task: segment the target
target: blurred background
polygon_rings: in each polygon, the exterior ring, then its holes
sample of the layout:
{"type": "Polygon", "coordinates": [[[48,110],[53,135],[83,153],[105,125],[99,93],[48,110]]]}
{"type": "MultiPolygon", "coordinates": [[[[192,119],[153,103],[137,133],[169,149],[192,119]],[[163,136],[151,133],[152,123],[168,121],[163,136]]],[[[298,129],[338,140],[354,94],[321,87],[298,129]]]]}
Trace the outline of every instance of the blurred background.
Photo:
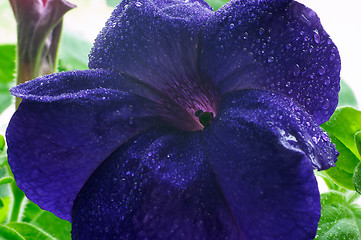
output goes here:
{"type": "MultiPolygon", "coordinates": [[[[358,0],[300,0],[300,2],[313,9],[319,16],[324,27],[337,45],[341,55],[342,65],[341,76],[353,90],[359,103],[361,102],[361,15],[359,11],[361,4],[358,0]]],[[[109,16],[112,11],[112,7],[120,0],[77,0],[72,2],[79,6],[65,15],[64,21],[63,40],[60,46],[60,54],[72,54],[74,59],[85,58],[90,49],[91,44],[109,16]],[[61,47],[67,44],[72,44],[72,41],[80,47],[72,47],[71,51],[79,49],[80,52],[76,52],[66,53],[66,49],[61,47]],[[72,39],[78,38],[76,42],[72,39]]],[[[0,44],[5,43],[10,43],[14,44],[16,41],[16,25],[10,5],[7,0],[0,1],[0,44]]],[[[0,132],[4,132],[7,123],[14,110],[12,107],[0,115],[0,132]]],[[[82,67],[81,63],[78,68],[82,67]]]]}

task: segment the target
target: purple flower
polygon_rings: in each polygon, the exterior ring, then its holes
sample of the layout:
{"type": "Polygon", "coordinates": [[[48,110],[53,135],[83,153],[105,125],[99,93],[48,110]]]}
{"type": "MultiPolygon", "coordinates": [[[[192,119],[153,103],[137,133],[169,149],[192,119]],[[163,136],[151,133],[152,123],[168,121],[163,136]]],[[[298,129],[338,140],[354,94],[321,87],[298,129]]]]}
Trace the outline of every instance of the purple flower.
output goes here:
{"type": "Polygon", "coordinates": [[[214,13],[208,5],[200,0],[183,1],[179,0],[136,1],[124,0],[117,7],[96,40],[90,56],[89,70],[57,73],[39,78],[11,89],[12,94],[23,99],[7,130],[8,156],[18,184],[31,200],[62,218],[72,220],[74,239],[311,239],[315,236],[320,215],[320,198],[313,169],[323,170],[333,166],[338,152],[318,125],[328,120],[336,107],[338,100],[340,61],[337,49],[322,27],[316,14],[301,4],[288,0],[233,1],[214,13]]]}

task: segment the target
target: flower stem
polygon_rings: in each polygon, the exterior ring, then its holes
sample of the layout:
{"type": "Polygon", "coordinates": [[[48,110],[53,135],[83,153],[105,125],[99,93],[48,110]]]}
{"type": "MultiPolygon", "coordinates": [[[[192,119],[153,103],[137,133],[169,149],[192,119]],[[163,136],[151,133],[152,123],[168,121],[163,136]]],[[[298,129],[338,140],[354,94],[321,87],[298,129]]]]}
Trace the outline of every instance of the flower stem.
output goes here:
{"type": "MultiPolygon", "coordinates": [[[[21,209],[22,203],[25,197],[25,196],[24,192],[20,189],[18,187],[14,179],[10,184],[10,188],[13,196],[13,202],[10,219],[10,222],[16,222],[19,220],[20,216],[21,209]]],[[[8,172],[10,176],[14,177],[9,165],[7,163],[8,172]]]]}

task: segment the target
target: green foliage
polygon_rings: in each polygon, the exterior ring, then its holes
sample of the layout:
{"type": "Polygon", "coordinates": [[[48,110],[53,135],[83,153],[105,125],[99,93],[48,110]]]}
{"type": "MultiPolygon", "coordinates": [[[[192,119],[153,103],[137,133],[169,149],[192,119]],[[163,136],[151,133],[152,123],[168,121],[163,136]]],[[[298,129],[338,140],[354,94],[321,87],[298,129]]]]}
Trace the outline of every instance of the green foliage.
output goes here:
{"type": "Polygon", "coordinates": [[[91,43],[74,34],[70,32],[65,30],[62,36],[60,49],[59,54],[59,63],[58,67],[60,71],[68,71],[72,70],[77,69],[81,70],[88,69],[88,55],[91,49],[92,45],[91,43]]]}
{"type": "Polygon", "coordinates": [[[0,113],[4,111],[11,103],[11,96],[9,90],[9,89],[13,84],[15,69],[15,45],[0,45],[0,113]]]}
{"type": "Polygon", "coordinates": [[[361,162],[356,166],[355,171],[353,177],[353,181],[355,189],[358,193],[361,193],[361,162]]]}
{"type": "Polygon", "coordinates": [[[218,9],[228,2],[230,1],[227,0],[206,0],[207,3],[212,7],[214,11],[218,10],[218,9]]]}
{"type": "Polygon", "coordinates": [[[357,165],[360,163],[361,157],[357,149],[357,146],[355,140],[355,136],[361,129],[361,112],[352,108],[348,107],[342,107],[344,108],[337,109],[333,115],[331,116],[330,120],[322,125],[322,128],[328,132],[331,139],[340,154],[336,163],[336,167],[331,168],[323,172],[328,175],[334,182],[342,187],[352,190],[355,190],[354,183],[354,173],[357,165]]]}
{"type": "Polygon", "coordinates": [[[357,240],[361,239],[361,209],[359,205],[353,203],[354,199],[354,195],[351,193],[348,194],[335,191],[331,191],[321,195],[321,206],[322,204],[321,216],[316,237],[315,240],[357,240]]]}
{"type": "Polygon", "coordinates": [[[106,0],[106,4],[111,7],[115,7],[118,3],[119,5],[120,0],[106,0]]]}
{"type": "Polygon", "coordinates": [[[343,79],[341,79],[340,86],[339,98],[338,107],[350,106],[351,107],[358,108],[358,106],[356,98],[352,90],[346,83],[343,79]]]}

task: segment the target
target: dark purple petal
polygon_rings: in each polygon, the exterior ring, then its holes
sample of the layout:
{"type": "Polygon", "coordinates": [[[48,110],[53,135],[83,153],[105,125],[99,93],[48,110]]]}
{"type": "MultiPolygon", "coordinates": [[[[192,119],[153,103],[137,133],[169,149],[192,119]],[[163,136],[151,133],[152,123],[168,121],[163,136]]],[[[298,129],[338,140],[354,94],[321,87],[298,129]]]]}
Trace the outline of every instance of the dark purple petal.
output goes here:
{"type": "Polygon", "coordinates": [[[326,168],[333,164],[337,155],[333,145],[329,141],[327,137],[302,107],[295,104],[290,99],[277,94],[258,90],[243,90],[225,96],[220,107],[220,111],[210,127],[205,129],[204,142],[209,156],[209,160],[227,202],[233,215],[247,239],[314,239],[320,215],[320,201],[316,179],[313,173],[312,164],[317,167],[326,168]]]}
{"type": "Polygon", "coordinates": [[[197,67],[197,63],[199,48],[199,40],[202,28],[208,18],[213,12],[201,1],[159,1],[153,2],[145,0],[139,1],[131,1],[125,0],[117,7],[96,40],[90,55],[89,67],[109,69],[117,71],[136,79],[168,96],[173,101],[191,115],[200,109],[208,112],[216,112],[218,105],[218,94],[208,82],[200,78],[197,67]]]}
{"type": "MultiPolygon", "coordinates": [[[[131,84],[130,80],[120,74],[100,70],[98,71],[83,71],[67,72],[45,76],[12,89],[13,94],[24,99],[9,123],[6,135],[8,146],[8,154],[9,162],[19,186],[26,194],[28,198],[36,203],[42,208],[53,212],[61,218],[69,219],[72,206],[76,195],[88,178],[103,160],[122,144],[139,133],[155,125],[162,124],[162,119],[156,114],[156,103],[126,91],[127,83],[131,84]],[[123,82],[125,90],[122,90],[118,82],[123,82]]],[[[137,93],[141,92],[142,88],[138,86],[137,93]]]]}
{"type": "Polygon", "coordinates": [[[310,9],[299,3],[287,0],[233,1],[217,11],[215,15],[210,18],[204,31],[205,36],[201,44],[200,68],[203,77],[211,79],[221,94],[242,89],[265,89],[275,91],[286,95],[296,100],[306,107],[307,111],[315,117],[316,122],[320,124],[328,120],[337,105],[339,87],[340,59],[337,48],[322,27],[316,14],[310,9]]]}
{"type": "Polygon", "coordinates": [[[204,148],[201,143],[201,132],[182,132],[165,129],[161,130],[155,129],[139,136],[123,146],[109,157],[96,171],[82,189],[75,201],[72,213],[72,236],[74,240],[91,239],[195,239],[242,239],[212,172],[206,159],[204,148]]]}

